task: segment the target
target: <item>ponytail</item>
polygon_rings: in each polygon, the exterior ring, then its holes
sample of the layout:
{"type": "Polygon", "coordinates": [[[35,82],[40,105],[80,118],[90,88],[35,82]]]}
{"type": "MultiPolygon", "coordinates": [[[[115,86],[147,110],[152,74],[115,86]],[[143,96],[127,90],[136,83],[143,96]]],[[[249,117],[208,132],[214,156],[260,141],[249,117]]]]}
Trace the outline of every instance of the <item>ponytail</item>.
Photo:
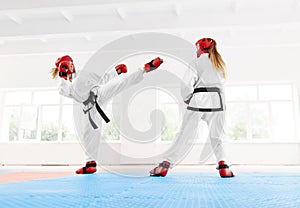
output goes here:
{"type": "Polygon", "coordinates": [[[57,67],[53,68],[52,67],[50,74],[51,72],[52,79],[55,79],[58,75],[59,71],[57,67]]]}
{"type": "Polygon", "coordinates": [[[209,50],[209,57],[214,67],[218,72],[222,74],[225,79],[226,79],[227,75],[226,71],[225,67],[226,68],[225,62],[223,60],[221,56],[218,52],[214,43],[215,42],[213,42],[209,50]]]}

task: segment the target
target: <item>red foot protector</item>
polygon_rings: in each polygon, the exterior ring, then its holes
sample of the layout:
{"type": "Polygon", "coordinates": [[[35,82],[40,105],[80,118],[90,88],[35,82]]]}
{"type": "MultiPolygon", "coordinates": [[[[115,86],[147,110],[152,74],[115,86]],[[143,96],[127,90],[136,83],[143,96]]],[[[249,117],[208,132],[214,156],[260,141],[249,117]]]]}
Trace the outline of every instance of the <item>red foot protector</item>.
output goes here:
{"type": "Polygon", "coordinates": [[[145,64],[144,69],[145,67],[146,72],[149,72],[156,69],[163,63],[163,59],[162,59],[159,57],[158,57],[154,59],[150,62],[145,64]]]}
{"type": "Polygon", "coordinates": [[[116,72],[117,70],[118,75],[120,75],[122,73],[127,73],[127,66],[124,64],[120,64],[116,66],[115,67],[116,72]]]}
{"type": "Polygon", "coordinates": [[[84,167],[96,167],[97,165],[95,160],[90,161],[86,162],[86,166],[84,167]]]}
{"type": "Polygon", "coordinates": [[[90,161],[86,162],[86,166],[81,168],[77,170],[76,169],[76,174],[91,174],[96,172],[97,171],[96,166],[97,166],[96,161],[92,160],[94,161],[90,161]]]}
{"type": "Polygon", "coordinates": [[[160,165],[156,167],[150,171],[150,176],[160,176],[165,177],[167,175],[169,167],[170,167],[170,162],[166,161],[163,161],[163,162],[159,164],[160,165]]]}
{"type": "Polygon", "coordinates": [[[219,161],[218,165],[219,165],[217,169],[219,170],[219,173],[221,177],[234,177],[234,176],[233,172],[229,169],[229,166],[225,163],[226,162],[222,160],[220,161],[219,161]]]}

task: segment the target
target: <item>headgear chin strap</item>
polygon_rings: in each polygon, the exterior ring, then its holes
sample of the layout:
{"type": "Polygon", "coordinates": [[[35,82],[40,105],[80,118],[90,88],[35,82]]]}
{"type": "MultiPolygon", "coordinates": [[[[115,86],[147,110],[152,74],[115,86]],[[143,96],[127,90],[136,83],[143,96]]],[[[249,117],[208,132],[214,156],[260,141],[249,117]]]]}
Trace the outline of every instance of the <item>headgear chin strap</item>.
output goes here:
{"type": "Polygon", "coordinates": [[[57,59],[55,63],[56,66],[59,70],[59,76],[64,79],[67,80],[68,76],[72,78],[71,79],[74,77],[76,77],[72,75],[76,73],[74,64],[73,64],[73,60],[70,56],[66,55],[57,59]],[[72,71],[70,70],[73,65],[73,70],[72,71]]]}
{"type": "Polygon", "coordinates": [[[194,44],[197,46],[197,57],[198,57],[202,56],[200,55],[204,53],[209,53],[209,50],[211,47],[213,43],[216,47],[216,41],[214,39],[210,38],[203,38],[199,40],[194,44]]]}

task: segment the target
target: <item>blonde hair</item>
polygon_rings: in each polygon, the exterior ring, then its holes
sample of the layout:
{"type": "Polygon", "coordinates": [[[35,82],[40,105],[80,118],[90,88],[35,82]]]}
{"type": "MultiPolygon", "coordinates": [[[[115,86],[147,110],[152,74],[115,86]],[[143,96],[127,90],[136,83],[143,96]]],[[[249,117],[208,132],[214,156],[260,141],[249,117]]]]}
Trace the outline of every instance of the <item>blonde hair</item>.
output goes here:
{"type": "Polygon", "coordinates": [[[52,79],[53,79],[57,78],[59,71],[60,70],[56,67],[54,68],[52,68],[50,74],[51,72],[52,79]]]}
{"type": "MultiPolygon", "coordinates": [[[[57,78],[59,73],[59,69],[56,67],[54,68],[52,68],[50,72],[52,77],[52,79],[56,79],[57,78]]],[[[70,82],[72,82],[72,75],[69,75],[68,73],[67,78],[70,82]]]]}
{"type": "Polygon", "coordinates": [[[226,67],[225,63],[222,58],[220,54],[218,52],[214,43],[213,41],[212,44],[209,50],[209,57],[212,62],[213,65],[218,72],[222,74],[225,79],[226,79],[227,75],[226,71],[226,67]]]}

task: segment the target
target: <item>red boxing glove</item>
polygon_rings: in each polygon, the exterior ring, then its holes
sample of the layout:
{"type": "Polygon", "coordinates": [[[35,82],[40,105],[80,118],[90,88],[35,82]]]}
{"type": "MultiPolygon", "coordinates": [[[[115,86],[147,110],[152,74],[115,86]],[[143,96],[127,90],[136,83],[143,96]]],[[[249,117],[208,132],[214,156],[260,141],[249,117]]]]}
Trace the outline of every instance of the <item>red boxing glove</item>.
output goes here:
{"type": "Polygon", "coordinates": [[[149,72],[156,69],[163,63],[163,59],[162,59],[159,57],[158,57],[154,59],[150,62],[145,64],[144,69],[145,67],[146,72],[149,72]]]}
{"type": "Polygon", "coordinates": [[[219,160],[218,167],[219,173],[221,177],[234,177],[234,176],[233,172],[229,169],[229,166],[224,162],[226,161],[221,160],[220,162],[219,160]]]}
{"type": "Polygon", "coordinates": [[[118,75],[120,75],[122,73],[127,73],[127,66],[124,64],[120,64],[116,66],[115,67],[116,72],[117,70],[118,75]]]}

